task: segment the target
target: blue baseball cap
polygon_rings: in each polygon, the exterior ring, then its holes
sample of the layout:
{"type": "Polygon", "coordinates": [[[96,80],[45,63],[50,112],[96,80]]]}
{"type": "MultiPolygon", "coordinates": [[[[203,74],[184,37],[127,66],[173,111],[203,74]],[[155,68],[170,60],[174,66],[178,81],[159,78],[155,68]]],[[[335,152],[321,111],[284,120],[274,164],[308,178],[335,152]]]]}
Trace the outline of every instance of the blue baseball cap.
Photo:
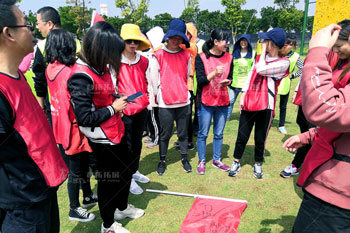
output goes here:
{"type": "Polygon", "coordinates": [[[258,36],[263,39],[271,40],[280,48],[281,48],[285,45],[286,39],[286,32],[281,28],[274,28],[267,32],[258,32],[258,36]]]}
{"type": "Polygon", "coordinates": [[[180,19],[172,19],[169,24],[169,28],[162,41],[163,44],[168,38],[169,37],[175,36],[179,36],[183,38],[183,44],[185,44],[188,49],[190,47],[188,37],[187,39],[186,32],[186,25],[184,21],[180,19]]]}

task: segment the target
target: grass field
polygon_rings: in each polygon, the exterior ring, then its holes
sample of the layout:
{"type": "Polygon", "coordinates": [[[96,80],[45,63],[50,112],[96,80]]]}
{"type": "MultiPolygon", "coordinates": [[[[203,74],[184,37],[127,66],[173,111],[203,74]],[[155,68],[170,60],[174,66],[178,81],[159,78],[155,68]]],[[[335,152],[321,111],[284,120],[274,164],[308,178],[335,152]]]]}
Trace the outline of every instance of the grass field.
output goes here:
{"type": "MultiPolygon", "coordinates": [[[[254,144],[252,133],[241,162],[242,169],[236,178],[228,177],[227,173],[211,166],[212,152],[212,127],[208,138],[207,157],[207,167],[206,174],[202,176],[198,175],[195,170],[198,160],[196,151],[190,151],[189,155],[193,169],[192,173],[185,173],[181,165],[180,154],[173,146],[173,142],[177,139],[175,134],[171,139],[167,161],[167,170],[163,176],[158,176],[155,171],[159,159],[158,152],[158,147],[152,149],[144,148],[141,155],[140,171],[151,179],[150,183],[140,185],[144,189],[154,189],[190,193],[246,200],[248,201],[248,206],[241,218],[241,222],[238,229],[240,233],[261,233],[290,232],[302,198],[302,190],[295,185],[297,178],[284,179],[279,176],[280,171],[292,161],[293,155],[283,149],[282,144],[290,136],[300,132],[295,122],[298,107],[291,103],[292,91],[287,111],[286,126],[288,133],[287,137],[281,134],[277,130],[279,115],[279,110],[276,111],[276,115],[267,140],[265,158],[263,166],[264,178],[260,180],[255,179],[252,172],[254,144]]],[[[124,220],[120,222],[133,233],[173,233],[178,232],[182,222],[195,199],[191,198],[157,194],[145,192],[138,196],[130,194],[129,202],[137,207],[144,209],[146,213],[142,218],[134,220],[124,220]]],[[[79,223],[68,220],[69,203],[66,184],[62,184],[58,193],[61,223],[61,232],[92,233],[100,232],[101,220],[97,206],[90,209],[97,217],[94,221],[87,223],[79,223]]],[[[233,158],[233,152],[238,129],[239,113],[236,102],[231,120],[227,122],[224,134],[224,143],[222,151],[222,158],[224,163],[231,165],[233,158]]],[[[92,186],[95,193],[97,188],[96,181],[92,179],[92,186]]],[[[293,90],[299,80],[294,80],[291,85],[293,90]]],[[[277,99],[277,106],[280,100],[277,99]]]]}

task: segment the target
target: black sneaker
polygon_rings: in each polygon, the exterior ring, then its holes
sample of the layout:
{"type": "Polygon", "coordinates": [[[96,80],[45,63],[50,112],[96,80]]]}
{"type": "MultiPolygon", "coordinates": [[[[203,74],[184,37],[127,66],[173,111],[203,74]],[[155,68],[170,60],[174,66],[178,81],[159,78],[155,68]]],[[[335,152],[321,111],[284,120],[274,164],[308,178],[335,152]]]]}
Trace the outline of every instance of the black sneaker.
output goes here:
{"type": "Polygon", "coordinates": [[[163,175],[166,169],[166,165],[165,161],[160,161],[158,164],[157,171],[156,169],[157,174],[161,176],[162,175],[163,175]]]}
{"type": "Polygon", "coordinates": [[[263,177],[262,164],[260,163],[255,163],[253,169],[254,173],[254,177],[258,179],[262,179],[263,177]]]}
{"type": "Polygon", "coordinates": [[[190,150],[194,150],[195,148],[194,144],[191,142],[192,143],[188,143],[188,145],[187,149],[190,150]]]}
{"type": "Polygon", "coordinates": [[[87,210],[82,208],[83,207],[78,207],[74,209],[70,209],[69,214],[69,220],[83,222],[89,222],[95,219],[95,215],[92,213],[87,212],[87,210]]]}
{"type": "Polygon", "coordinates": [[[98,199],[96,195],[94,194],[88,197],[84,197],[82,204],[83,208],[86,208],[94,206],[98,203],[98,199]]]}
{"type": "Polygon", "coordinates": [[[187,172],[188,173],[192,171],[192,168],[188,160],[186,159],[182,159],[181,161],[184,169],[186,173],[187,172]]]}

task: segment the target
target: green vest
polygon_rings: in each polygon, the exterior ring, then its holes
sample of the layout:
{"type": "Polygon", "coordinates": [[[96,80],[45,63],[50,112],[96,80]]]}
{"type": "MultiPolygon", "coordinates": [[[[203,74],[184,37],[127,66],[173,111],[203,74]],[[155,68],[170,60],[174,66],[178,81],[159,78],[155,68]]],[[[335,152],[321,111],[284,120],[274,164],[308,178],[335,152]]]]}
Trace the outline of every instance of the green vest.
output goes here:
{"type": "Polygon", "coordinates": [[[278,92],[276,92],[280,95],[286,95],[288,94],[290,90],[291,82],[290,76],[293,72],[299,57],[299,54],[296,52],[295,52],[288,58],[290,62],[289,71],[289,76],[286,77],[282,79],[278,88],[278,92]]]}
{"type": "Polygon", "coordinates": [[[234,67],[233,68],[233,78],[231,86],[237,88],[243,88],[245,84],[245,82],[251,69],[251,68],[254,61],[255,53],[253,50],[252,58],[242,58],[234,59],[233,62],[234,67]]]}

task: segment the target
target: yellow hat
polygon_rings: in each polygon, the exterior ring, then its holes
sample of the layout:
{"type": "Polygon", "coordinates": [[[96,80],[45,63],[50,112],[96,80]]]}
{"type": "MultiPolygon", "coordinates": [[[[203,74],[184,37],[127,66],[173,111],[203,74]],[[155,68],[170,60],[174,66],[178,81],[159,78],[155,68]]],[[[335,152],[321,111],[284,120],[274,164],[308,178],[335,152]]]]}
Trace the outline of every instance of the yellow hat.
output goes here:
{"type": "Polygon", "coordinates": [[[141,33],[139,26],[134,24],[123,24],[121,28],[121,36],[125,42],[125,40],[137,40],[141,42],[138,48],[138,50],[144,50],[150,48],[150,44],[147,39],[144,38],[141,33]]]}

